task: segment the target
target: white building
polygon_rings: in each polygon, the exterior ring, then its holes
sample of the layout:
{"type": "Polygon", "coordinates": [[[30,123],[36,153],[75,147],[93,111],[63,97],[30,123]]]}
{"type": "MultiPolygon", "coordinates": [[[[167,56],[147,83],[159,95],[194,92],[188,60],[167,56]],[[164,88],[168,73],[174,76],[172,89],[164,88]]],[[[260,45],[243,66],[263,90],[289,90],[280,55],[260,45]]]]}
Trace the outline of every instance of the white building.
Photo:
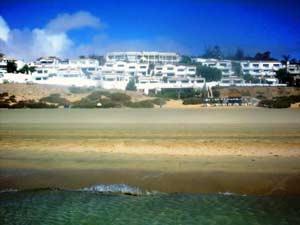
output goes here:
{"type": "Polygon", "coordinates": [[[269,79],[267,78],[274,79],[275,77],[277,69],[278,70],[282,68],[283,68],[283,66],[281,62],[277,61],[240,61],[242,72],[245,75],[249,74],[250,75],[257,78],[261,79],[262,78],[269,79]]]}
{"type": "Polygon", "coordinates": [[[113,62],[120,61],[136,63],[144,62],[154,64],[160,63],[162,64],[169,63],[174,64],[179,62],[180,61],[180,57],[177,53],[169,52],[149,52],[143,51],[141,52],[113,52],[107,53],[106,57],[106,61],[109,62],[113,62]]]}

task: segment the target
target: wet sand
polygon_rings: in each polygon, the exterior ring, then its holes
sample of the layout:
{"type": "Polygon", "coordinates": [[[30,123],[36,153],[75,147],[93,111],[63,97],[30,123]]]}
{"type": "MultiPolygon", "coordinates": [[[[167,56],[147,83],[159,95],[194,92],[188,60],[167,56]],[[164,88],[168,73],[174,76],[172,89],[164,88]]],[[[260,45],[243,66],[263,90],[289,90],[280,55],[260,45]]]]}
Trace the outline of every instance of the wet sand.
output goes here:
{"type": "Polygon", "coordinates": [[[203,193],[232,192],[244,194],[300,194],[300,111],[294,110],[241,109],[222,110],[218,109],[184,110],[168,110],[160,109],[134,110],[119,109],[111,110],[0,110],[0,126],[0,189],[15,188],[39,188],[44,187],[79,188],[105,183],[123,183],[140,187],[144,189],[171,192],[203,193]]]}

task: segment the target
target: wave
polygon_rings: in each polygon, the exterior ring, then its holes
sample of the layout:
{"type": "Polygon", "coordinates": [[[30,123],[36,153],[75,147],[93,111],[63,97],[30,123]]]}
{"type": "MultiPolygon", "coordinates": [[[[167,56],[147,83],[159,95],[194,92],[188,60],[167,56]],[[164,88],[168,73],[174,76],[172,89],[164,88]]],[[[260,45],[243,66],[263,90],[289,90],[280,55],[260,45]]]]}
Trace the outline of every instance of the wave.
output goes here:
{"type": "Polygon", "coordinates": [[[0,193],[4,193],[13,192],[17,192],[20,190],[16,189],[8,188],[10,189],[4,189],[0,190],[0,193]]]}
{"type": "Polygon", "coordinates": [[[13,188],[8,189],[4,189],[0,190],[0,195],[1,193],[20,192],[28,192],[47,191],[71,191],[90,192],[94,192],[106,194],[114,194],[135,195],[135,196],[142,195],[149,195],[158,193],[160,192],[153,191],[149,191],[143,190],[137,187],[124,184],[98,184],[88,187],[86,187],[78,189],[65,189],[53,187],[38,188],[30,189],[11,189],[13,188]]]}
{"type": "Polygon", "coordinates": [[[219,192],[216,194],[220,195],[231,196],[248,196],[245,194],[241,194],[230,192],[219,192]]]}
{"type": "MultiPolygon", "coordinates": [[[[125,184],[96,184],[98,185],[93,185],[89,187],[86,187],[78,189],[65,189],[53,187],[40,188],[30,189],[15,189],[11,188],[5,189],[0,190],[0,194],[3,193],[18,192],[23,191],[21,192],[26,192],[31,191],[29,192],[42,191],[70,191],[89,192],[107,194],[120,194],[137,196],[146,195],[164,194],[163,192],[153,191],[144,190],[138,187],[132,186],[125,184]]],[[[248,196],[245,194],[241,194],[229,192],[218,192],[217,195],[232,196],[248,196]]],[[[179,193],[169,193],[172,194],[181,194],[179,193]]],[[[203,193],[197,193],[199,194],[206,195],[203,193]]],[[[212,194],[214,193],[209,193],[212,194]]]]}
{"type": "Polygon", "coordinates": [[[118,194],[137,195],[144,195],[153,194],[157,192],[153,192],[145,191],[137,187],[131,186],[124,184],[99,184],[97,185],[93,185],[93,186],[80,189],[78,190],[81,191],[97,192],[104,193],[114,193],[118,194]]]}

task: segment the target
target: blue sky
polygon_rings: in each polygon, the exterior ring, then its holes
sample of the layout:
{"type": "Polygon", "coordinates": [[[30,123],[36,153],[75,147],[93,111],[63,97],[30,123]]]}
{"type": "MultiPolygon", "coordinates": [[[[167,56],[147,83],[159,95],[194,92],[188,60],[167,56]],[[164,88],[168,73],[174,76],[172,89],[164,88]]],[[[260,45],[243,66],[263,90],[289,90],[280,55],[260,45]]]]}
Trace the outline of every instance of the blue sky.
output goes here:
{"type": "Polygon", "coordinates": [[[102,54],[108,51],[121,50],[147,50],[174,51],[185,54],[201,55],[206,47],[218,45],[227,53],[234,52],[237,47],[243,48],[246,53],[252,55],[259,51],[271,51],[273,56],[280,58],[282,54],[289,54],[300,59],[300,1],[294,0],[275,1],[223,0],[210,1],[190,0],[183,1],[178,0],[124,1],[111,0],[107,1],[92,1],[84,0],[76,1],[66,0],[54,1],[46,0],[42,1],[26,0],[21,1],[15,0],[1,0],[0,14],[9,30],[9,37],[5,38],[6,43],[0,43],[0,49],[6,53],[22,57],[26,57],[25,53],[14,48],[23,37],[22,47],[27,41],[30,45],[38,46],[30,55],[35,58],[36,54],[45,54],[48,49],[44,46],[40,47],[41,43],[35,43],[36,37],[35,29],[44,32],[42,37],[39,33],[39,39],[47,39],[50,34],[47,24],[54,20],[64,23],[69,27],[68,23],[72,22],[74,15],[79,21],[81,15],[75,14],[83,11],[88,23],[63,30],[59,33],[59,44],[53,43],[54,37],[50,37],[50,43],[54,44],[54,50],[50,53],[66,56],[94,53],[102,54]],[[45,52],[37,50],[45,47],[45,52]],[[62,46],[69,46],[61,50],[62,46]],[[62,17],[67,19],[58,20],[62,17]]]}

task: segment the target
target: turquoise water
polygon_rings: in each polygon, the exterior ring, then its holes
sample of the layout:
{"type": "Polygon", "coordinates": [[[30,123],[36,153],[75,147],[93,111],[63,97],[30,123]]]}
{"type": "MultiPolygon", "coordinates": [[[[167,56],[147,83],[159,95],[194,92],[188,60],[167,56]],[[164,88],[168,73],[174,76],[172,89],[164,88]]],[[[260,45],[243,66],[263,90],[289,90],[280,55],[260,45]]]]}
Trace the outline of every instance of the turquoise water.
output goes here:
{"type": "Polygon", "coordinates": [[[162,193],[151,194],[139,193],[138,189],[132,189],[131,192],[139,194],[138,196],[127,195],[118,193],[111,193],[102,188],[102,194],[94,189],[89,189],[77,191],[67,190],[56,190],[50,189],[9,192],[4,192],[0,193],[0,224],[31,225],[37,225],[41,224],[46,225],[53,224],[57,225],[70,224],[82,224],[89,225],[98,224],[113,225],[126,224],[138,225],[159,224],[165,225],[172,224],[185,224],[189,225],[196,224],[241,224],[258,225],[256,224],[284,225],[288,224],[295,225],[300,224],[300,197],[268,197],[240,196],[236,195],[220,194],[205,195],[199,194],[160,194],[162,193]]]}

